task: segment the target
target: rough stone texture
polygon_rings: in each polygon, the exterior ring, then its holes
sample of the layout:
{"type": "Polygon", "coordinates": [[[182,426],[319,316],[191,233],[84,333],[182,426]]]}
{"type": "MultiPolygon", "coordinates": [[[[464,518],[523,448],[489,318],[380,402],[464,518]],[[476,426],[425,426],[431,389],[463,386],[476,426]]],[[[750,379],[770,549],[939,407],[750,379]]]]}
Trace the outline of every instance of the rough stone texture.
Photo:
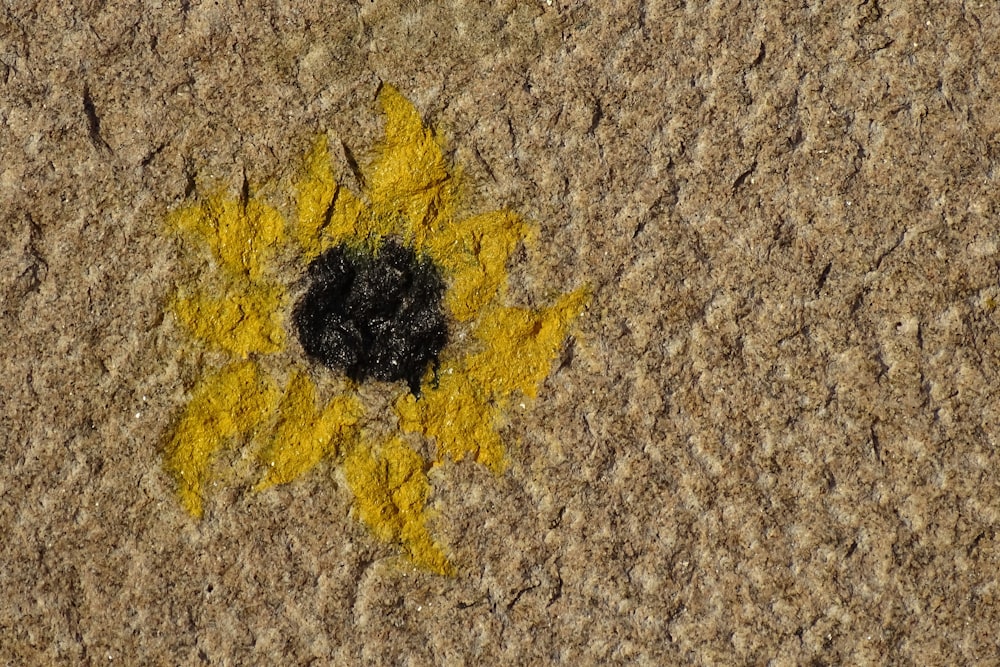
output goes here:
{"type": "Polygon", "coordinates": [[[997,660],[999,476],[998,185],[1000,14],[992,4],[886,0],[851,3],[785,2],[420,3],[216,2],[13,2],[0,9],[0,658],[2,664],[742,664],[982,664],[997,660]],[[511,420],[512,466],[502,478],[465,463],[434,474],[437,529],[461,569],[453,579],[403,571],[349,514],[349,495],[335,469],[259,496],[221,489],[201,524],[181,513],[157,451],[198,370],[161,311],[179,270],[176,241],[163,235],[164,215],[208,180],[234,188],[291,174],[317,131],[329,129],[359,152],[380,136],[374,96],[380,81],[395,83],[449,138],[455,159],[480,186],[473,208],[508,206],[539,222],[538,241],[513,262],[514,294],[526,304],[586,282],[595,289],[591,308],[537,401],[511,420]]]}

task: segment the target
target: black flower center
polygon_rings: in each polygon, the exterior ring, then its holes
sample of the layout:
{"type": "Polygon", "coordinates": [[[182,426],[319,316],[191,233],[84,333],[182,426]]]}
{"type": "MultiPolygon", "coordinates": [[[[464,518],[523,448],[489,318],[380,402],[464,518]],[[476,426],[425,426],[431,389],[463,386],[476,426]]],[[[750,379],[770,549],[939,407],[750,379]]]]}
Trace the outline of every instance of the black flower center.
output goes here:
{"type": "Polygon", "coordinates": [[[382,381],[405,380],[414,394],[418,393],[421,379],[429,364],[434,363],[447,340],[447,328],[441,305],[444,286],[436,266],[427,259],[418,257],[412,249],[388,239],[377,251],[350,249],[341,245],[326,251],[311,264],[308,271],[310,286],[295,308],[293,316],[299,339],[307,355],[359,382],[372,378],[382,381]]]}

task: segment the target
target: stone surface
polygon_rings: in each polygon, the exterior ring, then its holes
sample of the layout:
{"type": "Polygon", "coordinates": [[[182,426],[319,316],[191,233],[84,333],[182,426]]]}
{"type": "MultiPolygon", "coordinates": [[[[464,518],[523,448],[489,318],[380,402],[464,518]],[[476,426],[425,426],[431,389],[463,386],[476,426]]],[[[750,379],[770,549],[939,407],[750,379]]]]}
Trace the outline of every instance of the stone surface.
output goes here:
{"type": "Polygon", "coordinates": [[[595,2],[406,3],[44,2],[18,0],[0,15],[0,527],[0,661],[15,664],[532,664],[573,663],[974,664],[997,656],[998,482],[998,179],[1000,15],[989,3],[595,2]],[[394,553],[352,520],[342,474],[331,467],[263,495],[220,489],[200,524],[180,510],[158,452],[198,369],[162,309],[182,270],[176,240],[163,232],[166,213],[211,185],[231,189],[290,176],[320,130],[343,141],[337,170],[350,179],[352,152],[374,144],[381,132],[373,98],[382,81],[396,85],[447,136],[455,160],[480,188],[469,195],[471,209],[512,208],[539,224],[535,241],[515,257],[513,295],[527,305],[587,282],[595,294],[556,370],[505,431],[512,466],[500,477],[466,463],[430,471],[439,534],[460,570],[452,579],[399,569],[394,553]]]}

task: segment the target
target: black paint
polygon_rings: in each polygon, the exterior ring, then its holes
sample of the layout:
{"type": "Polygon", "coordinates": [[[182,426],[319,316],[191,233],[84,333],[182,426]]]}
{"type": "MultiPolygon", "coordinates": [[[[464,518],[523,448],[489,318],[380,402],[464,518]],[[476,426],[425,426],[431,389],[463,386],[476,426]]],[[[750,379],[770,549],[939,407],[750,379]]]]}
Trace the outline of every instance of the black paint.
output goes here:
{"type": "Polygon", "coordinates": [[[414,395],[419,392],[420,381],[430,363],[435,363],[447,339],[447,326],[440,306],[445,287],[436,266],[428,259],[419,257],[412,250],[389,239],[376,251],[350,249],[342,245],[328,250],[309,266],[310,287],[296,306],[293,316],[299,339],[307,355],[333,370],[343,371],[354,380],[406,381],[414,395]]]}

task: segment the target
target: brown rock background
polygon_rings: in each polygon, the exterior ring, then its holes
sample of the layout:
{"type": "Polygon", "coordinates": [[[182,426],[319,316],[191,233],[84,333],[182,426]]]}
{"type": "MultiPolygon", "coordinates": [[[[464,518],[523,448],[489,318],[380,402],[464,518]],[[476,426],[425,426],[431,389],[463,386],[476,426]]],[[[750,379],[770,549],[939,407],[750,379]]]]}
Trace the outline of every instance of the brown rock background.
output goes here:
{"type": "Polygon", "coordinates": [[[15,0],[0,10],[0,626],[0,662],[7,664],[767,664],[983,664],[997,660],[998,482],[998,183],[1000,11],[991,4],[871,0],[848,3],[642,1],[637,3],[461,2],[38,2],[15,0]],[[512,264],[514,295],[527,304],[585,282],[595,288],[592,306],[538,398],[506,430],[514,464],[502,478],[463,463],[434,478],[439,534],[462,569],[455,579],[403,571],[350,514],[349,494],[332,468],[262,496],[221,489],[201,524],[183,515],[160,468],[158,448],[197,370],[161,309],[179,270],[177,242],[163,234],[163,217],[210,179],[235,188],[292,174],[316,132],[329,130],[355,151],[371,146],[381,131],[373,95],[382,81],[395,84],[448,137],[456,161],[479,186],[473,208],[510,207],[538,222],[538,240],[512,264]]]}

